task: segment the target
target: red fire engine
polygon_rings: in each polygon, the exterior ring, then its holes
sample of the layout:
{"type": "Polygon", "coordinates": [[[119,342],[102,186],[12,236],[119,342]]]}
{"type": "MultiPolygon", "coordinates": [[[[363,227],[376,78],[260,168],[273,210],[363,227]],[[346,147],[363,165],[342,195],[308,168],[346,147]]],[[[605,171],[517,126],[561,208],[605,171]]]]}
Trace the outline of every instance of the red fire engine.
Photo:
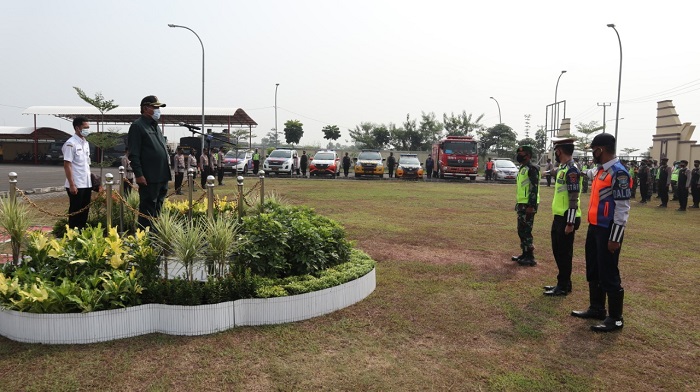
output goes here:
{"type": "Polygon", "coordinates": [[[448,136],[432,145],[432,154],[434,158],[434,166],[433,170],[441,179],[447,177],[469,177],[472,182],[476,180],[478,165],[478,142],[471,136],[448,136]]]}

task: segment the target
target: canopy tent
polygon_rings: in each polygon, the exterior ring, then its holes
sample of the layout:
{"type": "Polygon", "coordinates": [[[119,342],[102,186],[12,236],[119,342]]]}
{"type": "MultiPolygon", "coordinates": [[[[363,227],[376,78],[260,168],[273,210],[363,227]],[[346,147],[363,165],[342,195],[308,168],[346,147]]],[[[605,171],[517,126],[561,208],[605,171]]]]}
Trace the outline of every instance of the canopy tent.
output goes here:
{"type": "Polygon", "coordinates": [[[54,128],[46,127],[37,128],[33,127],[22,127],[0,126],[0,140],[7,141],[12,141],[23,140],[27,141],[42,140],[51,141],[68,139],[71,135],[63,131],[54,128]]]}
{"type": "MultiPolygon", "coordinates": [[[[102,114],[94,106],[31,106],[21,113],[34,116],[34,130],[39,131],[36,127],[38,115],[50,115],[70,121],[80,116],[85,117],[90,121],[98,124],[98,131],[100,123],[109,124],[130,124],[140,116],[140,107],[119,107],[102,114]]],[[[206,126],[218,126],[230,129],[233,127],[249,127],[249,145],[252,145],[252,128],[258,125],[243,109],[223,108],[210,108],[204,107],[205,123],[202,132],[206,132],[206,126]]],[[[168,125],[178,125],[182,123],[201,126],[202,114],[202,107],[177,107],[167,106],[161,108],[161,116],[158,122],[164,127],[168,125]]],[[[37,149],[35,145],[34,149],[36,154],[37,149]]]]}
{"type": "MultiPolygon", "coordinates": [[[[86,117],[91,122],[114,124],[130,124],[140,116],[140,107],[118,107],[102,115],[95,107],[89,106],[31,106],[22,113],[28,115],[51,115],[71,121],[78,116],[86,117]]],[[[205,126],[248,127],[256,127],[257,123],[242,109],[224,108],[205,108],[205,126]]],[[[161,108],[161,117],[159,121],[162,125],[175,125],[182,123],[201,125],[201,107],[166,107],[161,108]]]]}

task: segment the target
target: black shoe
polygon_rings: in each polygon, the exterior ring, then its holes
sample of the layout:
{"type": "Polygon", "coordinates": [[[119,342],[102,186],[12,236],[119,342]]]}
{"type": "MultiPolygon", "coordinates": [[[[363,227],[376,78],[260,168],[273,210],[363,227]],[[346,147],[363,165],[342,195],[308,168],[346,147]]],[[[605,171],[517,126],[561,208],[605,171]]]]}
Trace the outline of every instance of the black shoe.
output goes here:
{"type": "Polygon", "coordinates": [[[526,255],[522,254],[518,256],[513,256],[511,257],[511,261],[519,261],[526,255]]]}
{"type": "Polygon", "coordinates": [[[545,291],[552,290],[556,287],[558,286],[555,285],[546,285],[548,286],[543,286],[543,288],[545,291]]]}
{"type": "Polygon", "coordinates": [[[610,317],[606,317],[602,323],[597,325],[594,325],[590,327],[592,331],[599,332],[610,332],[622,329],[624,325],[623,318],[615,319],[610,317]]]}
{"type": "Polygon", "coordinates": [[[676,211],[686,211],[686,209],[684,208],[680,208],[676,209],[676,211]]]}
{"type": "Polygon", "coordinates": [[[548,290],[543,293],[546,296],[564,296],[568,295],[569,291],[568,291],[564,288],[557,286],[552,289],[548,290]]]}
{"type": "Polygon", "coordinates": [[[584,319],[595,319],[602,320],[606,319],[606,313],[605,309],[595,309],[589,308],[584,311],[577,311],[575,310],[571,312],[571,316],[584,319]]]}
{"type": "Polygon", "coordinates": [[[537,263],[534,257],[528,255],[518,260],[517,261],[518,264],[522,266],[535,266],[537,263]]]}
{"type": "Polygon", "coordinates": [[[700,206],[694,205],[689,207],[690,208],[694,208],[695,209],[700,208],[700,206]]]}
{"type": "Polygon", "coordinates": [[[656,207],[662,208],[666,208],[667,206],[668,205],[661,203],[663,204],[661,204],[656,207]]]}

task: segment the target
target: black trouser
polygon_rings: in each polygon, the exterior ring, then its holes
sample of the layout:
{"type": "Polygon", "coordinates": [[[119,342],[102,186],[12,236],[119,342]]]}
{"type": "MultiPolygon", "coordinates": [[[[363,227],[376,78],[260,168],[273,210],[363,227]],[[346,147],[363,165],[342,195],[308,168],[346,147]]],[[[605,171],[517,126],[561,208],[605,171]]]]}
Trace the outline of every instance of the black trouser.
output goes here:
{"type": "Polygon", "coordinates": [[[344,176],[347,177],[348,177],[349,169],[349,167],[343,167],[344,176]]]}
{"type": "Polygon", "coordinates": [[[306,176],[307,168],[306,166],[301,166],[301,173],[304,177],[306,176]]]}
{"type": "Polygon", "coordinates": [[[432,173],[432,168],[430,168],[426,169],[426,171],[427,179],[431,179],[432,177],[433,171],[432,173]]]}
{"type": "Polygon", "coordinates": [[[207,178],[210,174],[210,167],[208,166],[204,166],[202,170],[200,182],[202,188],[206,189],[205,185],[206,187],[207,178]]]}
{"type": "Polygon", "coordinates": [[[697,207],[698,206],[700,205],[700,187],[697,186],[699,185],[693,185],[692,187],[691,185],[691,189],[693,200],[693,205],[697,207]]]}
{"type": "MultiPolygon", "coordinates": [[[[92,188],[78,188],[75,195],[71,194],[69,188],[66,188],[69,199],[69,215],[84,208],[90,204],[92,188]]],[[[85,210],[77,214],[69,216],[68,221],[69,228],[76,228],[83,229],[87,223],[89,212],[89,208],[86,208],[85,210]]]]}
{"type": "MultiPolygon", "coordinates": [[[[564,233],[567,223],[565,217],[558,215],[554,215],[551,230],[551,239],[553,255],[555,259],[559,272],[557,276],[557,286],[562,287],[568,287],[571,281],[573,250],[575,235],[575,231],[569,234],[564,233]]],[[[577,230],[580,225],[581,218],[577,216],[573,229],[577,230]]]]}
{"type": "MultiPolygon", "coordinates": [[[[148,183],[148,185],[139,185],[139,194],[140,198],[139,211],[140,213],[148,216],[157,217],[162,207],[168,188],[168,181],[164,182],[148,183]]],[[[151,226],[151,219],[141,216],[138,217],[138,224],[144,228],[151,226]]]]}
{"type": "Polygon", "coordinates": [[[546,175],[547,186],[550,187],[551,185],[551,180],[552,176],[550,175],[546,175]]]}
{"type": "Polygon", "coordinates": [[[392,178],[394,173],[394,167],[392,166],[388,166],[388,172],[389,178],[392,178]]]}
{"type": "Polygon", "coordinates": [[[677,181],[673,181],[672,179],[671,183],[672,197],[673,195],[672,200],[677,200],[678,198],[678,192],[677,181]]]}
{"type": "Polygon", "coordinates": [[[657,186],[658,192],[659,197],[660,197],[662,205],[666,205],[668,202],[668,186],[666,182],[661,183],[660,181],[657,186]]]}
{"type": "Polygon", "coordinates": [[[620,274],[618,268],[620,249],[613,253],[608,250],[608,242],[610,234],[610,228],[593,225],[589,225],[585,245],[586,274],[587,281],[593,283],[598,282],[602,290],[607,293],[618,292],[622,289],[620,274]]]}
{"type": "Polygon", "coordinates": [[[681,210],[685,210],[687,206],[688,198],[688,190],[689,189],[684,186],[679,186],[677,189],[677,194],[680,207],[681,210]]]}
{"type": "Polygon", "coordinates": [[[583,175],[582,184],[582,192],[580,193],[587,193],[589,185],[589,180],[587,176],[585,175],[583,175]]]}
{"type": "Polygon", "coordinates": [[[178,194],[182,192],[182,185],[184,177],[184,172],[177,172],[179,173],[175,173],[175,177],[174,182],[175,190],[178,194]]]}
{"type": "Polygon", "coordinates": [[[221,185],[223,185],[224,172],[224,168],[222,167],[221,166],[218,170],[217,175],[218,184],[221,185]]]}
{"type": "Polygon", "coordinates": [[[648,200],[649,200],[649,186],[648,181],[645,180],[641,181],[639,185],[640,187],[641,201],[644,202],[648,200]]]}
{"type": "Polygon", "coordinates": [[[257,175],[259,170],[259,160],[254,160],[253,163],[253,170],[255,175],[257,175]]]}
{"type": "Polygon", "coordinates": [[[493,170],[491,169],[486,169],[485,172],[485,179],[486,181],[493,180],[493,170]]]}

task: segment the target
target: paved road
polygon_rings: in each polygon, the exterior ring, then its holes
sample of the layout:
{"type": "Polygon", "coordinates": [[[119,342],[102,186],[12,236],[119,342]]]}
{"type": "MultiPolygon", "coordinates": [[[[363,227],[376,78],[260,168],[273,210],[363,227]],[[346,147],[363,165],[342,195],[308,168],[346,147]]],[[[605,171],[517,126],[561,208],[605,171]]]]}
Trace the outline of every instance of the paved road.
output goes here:
{"type": "MultiPolygon", "coordinates": [[[[9,190],[9,180],[8,173],[15,172],[18,176],[18,188],[25,190],[32,190],[36,188],[57,187],[64,187],[65,176],[62,165],[40,165],[18,164],[0,164],[0,191],[5,191],[9,190]]],[[[118,179],[118,168],[105,168],[103,174],[112,173],[115,179],[118,179]]],[[[435,178],[432,181],[438,182],[445,181],[470,183],[469,181],[461,179],[440,180],[435,178]]],[[[347,179],[341,175],[337,180],[355,180],[352,172],[347,179]]],[[[93,168],[92,172],[99,175],[100,168],[93,168]]],[[[484,183],[484,178],[478,176],[477,183],[484,183]]],[[[377,178],[361,178],[368,181],[377,180],[377,178]]],[[[383,180],[389,180],[385,174],[383,180]]],[[[225,175],[230,178],[230,172],[225,175]]],[[[543,177],[542,184],[546,184],[543,177]]],[[[282,179],[288,176],[281,176],[282,179]]],[[[251,175],[246,178],[252,178],[251,175]]]]}

